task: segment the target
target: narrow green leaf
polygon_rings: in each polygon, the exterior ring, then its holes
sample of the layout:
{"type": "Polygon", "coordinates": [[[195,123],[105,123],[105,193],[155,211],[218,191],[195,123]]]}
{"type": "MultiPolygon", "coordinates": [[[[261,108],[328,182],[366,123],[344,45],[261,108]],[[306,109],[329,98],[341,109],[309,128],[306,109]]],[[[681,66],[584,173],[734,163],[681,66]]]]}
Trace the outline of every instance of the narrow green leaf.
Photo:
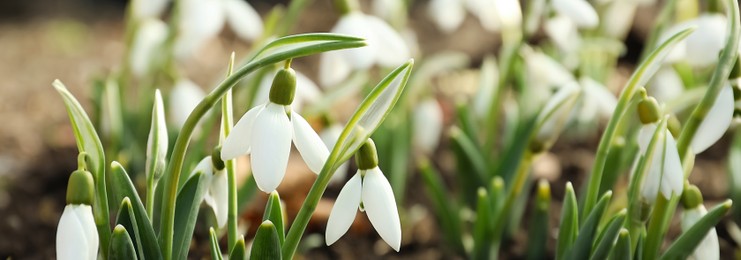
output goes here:
{"type": "Polygon", "coordinates": [[[144,259],[143,249],[142,243],[140,237],[137,233],[139,232],[139,228],[136,222],[131,201],[127,196],[122,201],[120,206],[116,220],[116,224],[122,226],[127,230],[132,230],[132,233],[127,233],[132,240],[135,246],[135,250],[139,258],[144,259]]]}
{"type": "MultiPolygon", "coordinates": [[[[728,157],[728,161],[729,165],[728,168],[729,184],[730,198],[734,201],[741,201],[741,132],[736,131],[733,140],[728,157]]],[[[731,212],[732,218],[737,225],[741,224],[741,207],[738,205],[734,205],[731,212]]]]}
{"type": "Polygon", "coordinates": [[[568,259],[589,259],[593,243],[596,237],[598,225],[602,216],[605,212],[612,196],[612,192],[608,190],[601,198],[589,214],[582,226],[581,226],[573,248],[569,254],[568,259]]]}
{"type": "Polygon", "coordinates": [[[717,225],[722,218],[728,213],[732,205],[732,200],[726,200],[726,201],[716,206],[712,209],[704,216],[697,221],[692,227],[684,232],[675,240],[661,257],[662,260],[671,259],[685,259],[694,251],[697,246],[705,237],[708,232],[717,225]]]}
{"type": "Polygon", "coordinates": [[[490,259],[491,231],[491,219],[492,215],[490,207],[491,205],[488,194],[484,188],[479,188],[477,193],[478,197],[476,212],[477,214],[474,222],[473,233],[474,243],[472,255],[472,259],[490,259]]]}
{"type": "Polygon", "coordinates": [[[474,141],[462,131],[458,128],[454,126],[450,129],[449,133],[454,145],[458,146],[468,160],[465,162],[458,162],[461,163],[470,163],[475,171],[477,178],[481,181],[478,183],[482,183],[489,178],[487,178],[487,171],[488,167],[487,162],[483,155],[474,141]]]}
{"type": "MultiPolygon", "coordinates": [[[[285,36],[277,39],[267,44],[259,51],[255,55],[251,60],[255,60],[277,54],[283,52],[288,52],[312,45],[320,45],[326,43],[358,43],[358,47],[365,46],[365,39],[359,38],[353,36],[329,33],[309,33],[305,34],[301,34],[285,36]]],[[[327,50],[319,50],[305,55],[308,55],[320,52],[329,51],[327,50]]]]}
{"type": "Polygon", "coordinates": [[[113,230],[110,242],[109,251],[109,260],[134,260],[138,259],[134,247],[132,240],[129,235],[125,227],[121,225],[117,225],[113,230]]]}
{"type": "Polygon", "coordinates": [[[211,255],[211,259],[216,260],[223,260],[222,254],[219,245],[219,240],[217,235],[216,232],[213,227],[210,227],[209,232],[210,241],[211,251],[210,249],[211,255]]]}
{"type": "Polygon", "coordinates": [[[276,229],[272,222],[270,220],[266,220],[261,224],[256,233],[254,241],[252,247],[250,255],[252,259],[265,259],[278,260],[282,259],[280,242],[278,236],[276,229]]]}
{"type": "Polygon", "coordinates": [[[133,214],[137,227],[135,232],[137,239],[141,240],[143,259],[163,259],[160,251],[158,242],[153,229],[147,216],[145,208],[132,182],[123,167],[118,162],[114,161],[111,164],[111,169],[110,182],[112,190],[111,196],[114,201],[122,201],[127,197],[129,198],[132,206],[133,214]]]}
{"type": "Polygon", "coordinates": [[[283,210],[281,206],[280,197],[277,191],[270,192],[263,217],[263,221],[269,220],[274,224],[281,246],[285,240],[285,223],[283,214],[283,210]]]}
{"type": "Polygon", "coordinates": [[[209,181],[211,176],[206,175],[201,172],[196,172],[193,176],[188,179],[178,194],[175,212],[175,219],[174,223],[176,227],[173,240],[173,254],[172,259],[187,259],[188,254],[199,209],[207,190],[209,181]]]}
{"type": "Polygon", "coordinates": [[[547,248],[546,247],[547,242],[550,235],[549,218],[549,211],[551,200],[551,191],[548,181],[542,179],[538,182],[538,186],[535,201],[533,205],[533,213],[530,224],[528,227],[528,242],[527,259],[546,259],[547,248]]]}
{"type": "Polygon", "coordinates": [[[610,260],[631,260],[631,248],[630,233],[626,228],[620,229],[618,239],[610,254],[610,260]]]}
{"type": "Polygon", "coordinates": [[[596,260],[607,259],[608,255],[615,245],[617,239],[623,225],[627,212],[628,211],[624,209],[615,215],[607,226],[607,228],[603,229],[600,235],[601,239],[597,242],[593,252],[590,259],[596,260]]]}
{"type": "Polygon", "coordinates": [[[560,221],[556,252],[556,259],[565,259],[566,256],[577,237],[579,225],[578,224],[578,206],[572,184],[569,181],[566,186],[560,221]]]}
{"type": "MultiPolygon", "coordinates": [[[[229,258],[231,260],[246,260],[247,258],[244,237],[240,235],[230,253],[229,258]]],[[[253,258],[256,259],[261,259],[259,258],[253,258]]]]}
{"type": "MultiPolygon", "coordinates": [[[[103,147],[98,135],[92,123],[87,114],[75,97],[68,91],[61,81],[55,80],[52,84],[62,97],[72,125],[78,149],[80,153],[84,152],[89,156],[90,160],[87,166],[87,170],[91,172],[95,180],[96,190],[96,198],[93,206],[95,221],[99,236],[99,244],[108,246],[111,233],[109,215],[108,198],[106,190],[105,163],[105,157],[103,147]]],[[[108,254],[108,247],[103,246],[101,250],[104,257],[108,254]]]]}
{"type": "Polygon", "coordinates": [[[419,166],[427,195],[432,201],[435,214],[434,215],[438,220],[442,230],[445,240],[456,253],[462,254],[465,250],[461,240],[462,235],[460,218],[458,214],[459,210],[455,203],[451,203],[448,193],[440,176],[431,166],[428,161],[423,159],[419,162],[419,166]]]}

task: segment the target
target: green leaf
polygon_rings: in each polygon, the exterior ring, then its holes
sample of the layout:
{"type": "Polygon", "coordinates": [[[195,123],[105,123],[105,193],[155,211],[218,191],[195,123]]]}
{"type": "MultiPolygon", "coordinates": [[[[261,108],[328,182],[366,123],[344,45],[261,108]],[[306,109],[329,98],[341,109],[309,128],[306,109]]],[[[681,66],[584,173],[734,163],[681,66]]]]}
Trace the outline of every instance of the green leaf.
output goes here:
{"type": "Polygon", "coordinates": [[[601,239],[596,244],[594,251],[591,256],[590,259],[596,260],[607,259],[608,255],[615,245],[617,239],[623,225],[628,210],[623,209],[612,218],[606,229],[604,229],[600,235],[601,239]]]}
{"type": "MultiPolygon", "coordinates": [[[[734,201],[741,201],[741,132],[737,131],[734,136],[733,140],[728,157],[728,171],[730,191],[730,198],[734,201]]],[[[741,207],[735,205],[732,209],[731,214],[733,219],[737,225],[741,223],[741,207]]]]}
{"type": "Polygon", "coordinates": [[[175,219],[174,223],[176,228],[174,233],[173,242],[173,254],[172,259],[187,259],[187,257],[193,235],[195,224],[200,206],[207,191],[209,181],[211,176],[206,175],[201,172],[196,172],[193,176],[188,179],[178,194],[175,212],[175,219]]]}
{"type": "Polygon", "coordinates": [[[631,248],[630,233],[626,228],[620,229],[618,239],[610,254],[610,260],[631,260],[631,248]]]}
{"type": "Polygon", "coordinates": [[[488,178],[487,177],[487,170],[488,168],[487,161],[472,138],[468,136],[462,131],[454,126],[450,129],[449,133],[454,145],[456,145],[463,154],[467,160],[464,162],[458,162],[461,163],[468,163],[472,165],[477,177],[481,183],[485,182],[488,178]]]}
{"type": "Polygon", "coordinates": [[[578,206],[572,184],[569,181],[566,186],[560,221],[556,252],[556,259],[565,259],[566,256],[577,237],[579,225],[578,224],[578,206]]]}
{"type": "Polygon", "coordinates": [[[150,221],[146,214],[146,211],[138,194],[132,182],[123,167],[117,161],[112,161],[111,168],[110,182],[112,189],[112,199],[115,201],[123,201],[127,196],[130,200],[133,212],[133,218],[136,222],[137,228],[135,231],[136,238],[141,241],[141,250],[143,255],[142,259],[162,259],[159,245],[150,221]]]}
{"type": "Polygon", "coordinates": [[[458,214],[459,209],[457,208],[455,203],[451,203],[449,194],[445,188],[443,180],[440,177],[439,173],[434,170],[426,159],[419,162],[419,167],[428,197],[432,200],[434,215],[437,218],[442,230],[445,240],[456,252],[460,254],[464,253],[464,247],[460,237],[462,237],[461,224],[462,223],[458,214]]]}
{"type": "Polygon", "coordinates": [[[127,196],[122,201],[120,206],[116,220],[116,224],[122,226],[127,230],[132,230],[132,233],[126,233],[131,237],[133,242],[135,246],[135,251],[139,257],[139,258],[144,259],[143,251],[140,249],[143,248],[141,240],[137,233],[139,229],[134,215],[132,206],[131,201],[127,196]]]}
{"type": "Polygon", "coordinates": [[[300,50],[304,50],[310,46],[317,48],[302,56],[339,49],[344,49],[342,48],[326,48],[324,44],[343,43],[356,43],[352,45],[356,47],[361,47],[366,45],[365,40],[354,36],[329,33],[309,33],[305,34],[301,34],[285,36],[275,40],[267,44],[259,51],[255,55],[251,60],[258,60],[258,58],[265,58],[273,55],[300,50]]]}
{"type": "Polygon", "coordinates": [[[411,73],[413,65],[413,59],[409,61],[397,68],[386,76],[370,93],[360,105],[348,122],[338,140],[329,158],[337,158],[329,166],[334,166],[350,158],[372,134],[384,120],[400,97],[411,73]]]}
{"type": "MultiPolygon", "coordinates": [[[[62,97],[66,107],[73,129],[78,149],[80,153],[84,152],[88,155],[90,159],[87,163],[87,170],[92,173],[95,181],[96,189],[95,188],[96,196],[93,207],[96,225],[98,232],[100,245],[109,245],[110,232],[108,198],[106,190],[105,163],[105,157],[103,147],[98,135],[92,123],[87,114],[75,97],[68,91],[61,81],[55,80],[52,84],[62,97]]],[[[108,247],[103,246],[101,250],[104,257],[107,256],[108,247]]]]}
{"type": "Polygon", "coordinates": [[[133,243],[125,227],[121,225],[117,225],[113,230],[110,242],[109,251],[109,260],[137,260],[137,255],[135,251],[133,243]]]}
{"type": "Polygon", "coordinates": [[[484,188],[479,188],[477,193],[478,197],[476,212],[477,214],[474,222],[473,233],[474,243],[472,255],[471,259],[489,259],[490,257],[491,236],[492,230],[491,221],[492,215],[490,207],[491,205],[488,194],[484,188]]]}
{"type": "Polygon", "coordinates": [[[692,227],[681,234],[669,247],[661,257],[662,260],[669,259],[686,259],[695,249],[700,242],[705,238],[707,233],[718,224],[723,217],[728,213],[732,205],[731,199],[726,201],[716,206],[712,209],[704,216],[697,221],[692,227]]]}
{"type": "Polygon", "coordinates": [[[581,226],[573,248],[570,252],[568,259],[588,259],[591,252],[592,246],[595,240],[597,230],[600,220],[605,212],[613,193],[609,191],[603,195],[594,208],[589,214],[582,226],[581,226]]]}
{"type": "Polygon", "coordinates": [[[542,179],[538,183],[538,185],[531,221],[528,227],[528,242],[527,259],[546,259],[547,250],[546,246],[549,236],[550,238],[549,215],[549,211],[551,200],[551,192],[549,184],[546,180],[542,179]]]}
{"type": "MultiPolygon", "coordinates": [[[[241,236],[237,239],[235,244],[231,252],[230,251],[229,259],[240,260],[246,260],[247,258],[246,252],[245,249],[245,244],[244,237],[240,235],[241,236]]],[[[256,259],[261,259],[259,258],[253,258],[256,259]]]]}
{"type": "Polygon", "coordinates": [[[277,191],[270,192],[263,217],[263,221],[269,220],[274,224],[281,246],[285,240],[285,234],[283,210],[281,206],[280,197],[277,191]]]}
{"type": "Polygon", "coordinates": [[[165,121],[165,114],[162,97],[158,88],[155,92],[154,104],[152,110],[152,118],[147,142],[146,161],[146,166],[145,170],[148,182],[150,178],[156,181],[160,178],[165,168],[165,162],[168,146],[168,136],[167,127],[165,121]]]}
{"type": "Polygon", "coordinates": [[[266,220],[261,224],[256,233],[254,241],[252,247],[250,255],[252,259],[266,259],[277,260],[282,259],[281,251],[281,247],[277,232],[275,227],[270,220],[266,220]]]}
{"type": "Polygon", "coordinates": [[[217,236],[216,232],[213,227],[210,227],[209,232],[211,251],[210,249],[211,254],[211,258],[214,260],[223,260],[222,254],[219,245],[219,240],[217,236]]]}

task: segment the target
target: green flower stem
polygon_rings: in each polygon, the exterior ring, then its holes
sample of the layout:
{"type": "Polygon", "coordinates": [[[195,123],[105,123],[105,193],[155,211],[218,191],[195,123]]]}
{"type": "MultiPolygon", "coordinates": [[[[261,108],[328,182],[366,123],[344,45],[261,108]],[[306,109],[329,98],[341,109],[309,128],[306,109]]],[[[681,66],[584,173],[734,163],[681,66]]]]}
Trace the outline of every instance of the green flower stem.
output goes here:
{"type": "MultiPolygon", "coordinates": [[[[237,204],[236,164],[236,159],[225,160],[225,171],[227,175],[228,197],[228,210],[227,214],[228,218],[227,222],[228,236],[228,252],[232,252],[239,236],[237,224],[237,213],[238,209],[237,204]]],[[[225,139],[230,133],[233,126],[232,90],[228,90],[224,96],[221,103],[222,117],[222,134],[225,139]]],[[[227,78],[233,74],[233,68],[235,55],[233,51],[231,56],[229,65],[227,71],[227,78]]]]}
{"type": "MultiPolygon", "coordinates": [[[[188,117],[176,140],[166,173],[165,177],[163,203],[164,208],[161,217],[161,227],[160,238],[162,241],[161,247],[163,255],[165,259],[172,259],[172,254],[174,227],[174,218],[178,184],[178,180],[182,171],[184,161],[187,148],[196,126],[202,117],[220,100],[223,95],[245,76],[258,69],[287,59],[300,57],[321,52],[350,48],[355,48],[365,46],[365,41],[354,41],[348,40],[331,42],[298,48],[277,53],[251,62],[238,70],[223,81],[196,106],[188,117]]],[[[312,35],[306,35],[305,39],[311,39],[312,35]]],[[[302,36],[288,36],[297,38],[302,36]]]]}
{"type": "Polygon", "coordinates": [[[657,197],[648,227],[647,235],[644,246],[643,255],[643,259],[657,259],[659,252],[664,240],[664,235],[668,229],[668,225],[673,215],[676,204],[678,200],[676,196],[672,196],[672,200],[668,200],[661,195],[657,196],[657,197]]]}
{"type": "Polygon", "coordinates": [[[494,146],[497,142],[497,138],[500,136],[499,131],[499,119],[501,115],[501,108],[505,98],[506,85],[510,80],[516,58],[522,44],[521,40],[504,46],[503,45],[500,66],[501,70],[497,88],[493,93],[495,95],[491,98],[491,102],[489,106],[487,120],[485,123],[487,134],[486,136],[483,150],[491,155],[486,158],[493,158],[495,155],[495,151],[494,146]]]}
{"type": "MultiPolygon", "coordinates": [[[[727,0],[726,4],[728,8],[727,13],[728,19],[730,23],[728,35],[728,40],[722,52],[716,68],[712,76],[706,93],[701,101],[695,108],[683,128],[678,140],[677,147],[680,156],[683,160],[691,143],[700,125],[714,103],[725,84],[732,69],[738,55],[739,38],[741,37],[741,29],[739,23],[739,6],[737,0],[727,0]]],[[[685,171],[687,176],[691,171],[685,171]]]]}
{"type": "MultiPolygon", "coordinates": [[[[510,216],[512,209],[528,178],[531,165],[535,155],[530,150],[526,150],[524,153],[516,174],[511,184],[510,189],[506,197],[505,202],[502,207],[497,210],[497,214],[494,219],[493,234],[493,240],[492,247],[498,249],[501,242],[502,241],[503,231],[508,220],[506,216],[510,216]]],[[[496,258],[496,255],[492,256],[496,258]]]]}

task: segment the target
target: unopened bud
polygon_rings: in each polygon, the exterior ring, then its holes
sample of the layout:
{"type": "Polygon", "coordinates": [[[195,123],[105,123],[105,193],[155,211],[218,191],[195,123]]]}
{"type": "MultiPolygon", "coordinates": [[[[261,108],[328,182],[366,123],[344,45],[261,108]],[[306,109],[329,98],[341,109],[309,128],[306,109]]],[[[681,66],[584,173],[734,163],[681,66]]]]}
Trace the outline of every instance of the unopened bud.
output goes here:
{"type": "Polygon", "coordinates": [[[79,204],[92,205],[94,196],[94,184],[93,177],[91,173],[85,170],[76,170],[70,176],[67,188],[66,200],[67,204],[79,204]]]}
{"type": "Polygon", "coordinates": [[[293,101],[295,95],[296,81],[296,75],[295,71],[291,68],[283,68],[278,71],[275,76],[270,90],[269,97],[270,101],[277,104],[282,105],[290,105],[293,101]]]}
{"type": "Polygon", "coordinates": [[[637,108],[638,115],[640,120],[642,124],[649,124],[657,122],[660,119],[661,115],[658,103],[655,98],[649,96],[639,101],[637,108]]]}
{"type": "Polygon", "coordinates": [[[376,147],[372,139],[369,138],[358,150],[355,155],[357,165],[360,170],[367,170],[372,169],[378,166],[378,157],[376,147]]]}

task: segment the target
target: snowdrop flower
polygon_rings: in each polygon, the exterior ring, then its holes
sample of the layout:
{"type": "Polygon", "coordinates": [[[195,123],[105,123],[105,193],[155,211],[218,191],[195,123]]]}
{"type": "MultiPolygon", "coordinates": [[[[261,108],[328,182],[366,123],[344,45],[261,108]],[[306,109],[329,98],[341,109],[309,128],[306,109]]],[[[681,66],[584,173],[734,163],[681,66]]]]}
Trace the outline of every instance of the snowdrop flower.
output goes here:
{"type": "Polygon", "coordinates": [[[192,176],[199,172],[208,176],[208,190],[203,200],[213,211],[216,218],[218,227],[222,228],[227,224],[228,216],[228,188],[227,175],[224,169],[224,163],[217,158],[211,156],[207,156],[198,163],[195,168],[191,171],[190,176],[192,176]]]}
{"type": "Polygon", "coordinates": [[[157,58],[161,47],[167,38],[167,25],[159,19],[147,19],[141,22],[133,41],[129,58],[130,66],[133,74],[138,77],[142,77],[151,70],[153,63],[157,62],[157,58]]]}
{"type": "MultiPolygon", "coordinates": [[[[689,185],[682,197],[682,201],[684,208],[681,217],[681,227],[683,231],[690,229],[698,220],[708,213],[702,202],[702,196],[698,188],[693,185],[689,185]]],[[[701,259],[706,260],[715,260],[720,259],[719,242],[716,230],[712,227],[708,232],[702,241],[697,246],[688,259],[692,259],[697,260],[701,259]]]]}
{"type": "Polygon", "coordinates": [[[82,170],[77,170],[71,174],[68,184],[66,199],[67,203],[63,212],[57,228],[56,241],[56,251],[57,259],[64,260],[92,260],[97,259],[98,254],[99,240],[91,206],[94,198],[93,193],[94,189],[93,178],[90,172],[82,170]]]}
{"type": "Polygon", "coordinates": [[[579,120],[585,122],[593,121],[599,118],[609,118],[617,105],[617,99],[613,93],[608,90],[606,86],[588,77],[583,77],[579,80],[584,94],[582,98],[582,108],[579,114],[579,120]]]}
{"type": "Polygon", "coordinates": [[[589,29],[594,28],[599,24],[599,18],[594,8],[585,0],[552,0],[551,4],[556,13],[567,17],[572,20],[577,27],[589,29]]]}
{"type": "Polygon", "coordinates": [[[443,32],[447,34],[451,33],[459,28],[465,18],[466,12],[464,8],[463,0],[430,0],[427,10],[428,15],[439,29],[443,32]]]}
{"type": "Polygon", "coordinates": [[[616,0],[609,3],[602,16],[604,33],[608,36],[617,39],[624,39],[632,27],[636,11],[640,3],[638,1],[620,0],[616,0]]]}
{"type": "Polygon", "coordinates": [[[537,117],[537,131],[531,142],[530,148],[535,152],[543,151],[549,149],[566,125],[570,118],[575,104],[582,92],[579,87],[578,83],[574,81],[561,87],[548,101],[543,107],[537,117]]]}
{"type": "Polygon", "coordinates": [[[726,17],[720,14],[703,14],[696,18],[675,25],[666,30],[660,38],[659,44],[666,40],[675,33],[685,29],[695,27],[696,29],[685,39],[672,50],[665,60],[669,62],[685,61],[690,65],[694,67],[707,67],[716,63],[720,52],[724,47],[726,39],[726,27],[728,23],[726,17]]]}
{"type": "Polygon", "coordinates": [[[204,91],[197,85],[191,81],[186,79],[180,79],[175,85],[170,93],[168,110],[170,114],[171,122],[176,129],[180,129],[184,124],[190,114],[206,95],[204,91]]]}
{"type": "Polygon", "coordinates": [[[259,15],[246,1],[240,0],[183,0],[179,3],[180,7],[180,18],[178,26],[179,34],[175,44],[175,53],[180,58],[186,58],[190,56],[208,40],[218,35],[225,23],[226,23],[237,36],[245,40],[252,40],[258,37],[262,34],[263,26],[262,21],[259,15]]]}
{"type": "Polygon", "coordinates": [[[152,120],[147,142],[146,159],[146,174],[147,178],[152,178],[156,181],[160,178],[165,169],[165,163],[168,147],[168,134],[165,120],[163,103],[161,94],[158,88],[156,89],[153,109],[152,114],[152,120]]]}
{"type": "Polygon", "coordinates": [[[522,22],[522,13],[519,1],[515,0],[431,0],[427,8],[428,15],[444,33],[450,33],[459,28],[464,20],[466,8],[479,19],[479,21],[483,28],[491,32],[498,32],[502,27],[507,28],[516,28],[520,26],[522,22]]]}
{"type": "Polygon", "coordinates": [[[169,0],[135,0],[131,2],[131,10],[133,18],[137,20],[143,20],[149,18],[155,18],[159,17],[167,6],[169,0]]]}
{"type": "MultiPolygon", "coordinates": [[[[659,192],[667,199],[671,198],[672,194],[681,196],[683,188],[684,173],[677,149],[676,141],[669,130],[665,128],[661,132],[657,137],[658,139],[648,163],[648,171],[645,176],[641,187],[641,195],[650,203],[654,203],[659,192]]],[[[659,119],[661,115],[657,101],[652,97],[647,97],[639,103],[638,108],[639,119],[643,124],[638,134],[638,143],[641,156],[647,156],[647,150],[657,128],[659,119]]]]}
{"type": "Polygon", "coordinates": [[[572,53],[580,47],[581,43],[581,39],[579,35],[577,25],[570,18],[563,15],[558,15],[545,21],[544,30],[547,35],[559,49],[567,53],[572,53]]]}
{"type": "Polygon", "coordinates": [[[393,0],[374,0],[372,3],[372,12],[374,15],[392,23],[392,24],[396,24],[395,21],[405,16],[404,12],[406,11],[405,4],[403,1],[393,0]]]}
{"type": "Polygon", "coordinates": [[[662,66],[656,73],[648,83],[647,92],[659,102],[669,102],[680,96],[684,89],[684,84],[678,73],[670,66],[662,66]]]}
{"type": "Polygon", "coordinates": [[[530,92],[531,100],[533,107],[538,107],[550,98],[552,91],[559,87],[576,82],[574,76],[561,64],[544,53],[527,48],[523,48],[522,54],[524,59],[525,65],[528,75],[528,85],[532,91],[530,92]]]}
{"type": "MultiPolygon", "coordinates": [[[[336,123],[334,123],[326,127],[325,127],[319,135],[322,140],[329,150],[333,150],[343,130],[343,126],[336,123]]],[[[330,179],[330,183],[336,183],[342,180],[344,180],[349,166],[349,161],[345,161],[339,166],[337,168],[335,172],[330,179]]]]}
{"type": "Polygon", "coordinates": [[[434,98],[427,98],[419,103],[414,110],[412,121],[413,131],[413,143],[425,154],[431,154],[438,145],[443,125],[443,112],[438,101],[434,98]]]}
{"type": "Polygon", "coordinates": [[[296,87],[296,77],[293,69],[287,68],[279,71],[275,77],[270,92],[268,102],[250,109],[237,123],[224,141],[221,153],[222,160],[229,160],[243,154],[251,154],[251,166],[257,186],[263,191],[269,193],[276,189],[285,175],[292,141],[311,171],[315,173],[320,172],[329,154],[327,148],[305,119],[297,112],[292,110],[290,105],[293,101],[296,87]]]}
{"type": "Polygon", "coordinates": [[[732,86],[728,82],[723,88],[698,128],[691,142],[690,147],[695,154],[698,154],[704,151],[718,141],[723,135],[729,127],[732,121],[735,107],[735,101],[732,86]]]}
{"type": "MultiPolygon", "coordinates": [[[[290,106],[293,111],[300,112],[302,107],[306,104],[310,104],[318,101],[321,97],[321,92],[317,85],[310,79],[300,72],[296,71],[296,94],[293,101],[290,106]]],[[[269,94],[272,83],[272,78],[265,75],[260,82],[255,99],[255,103],[266,103],[269,99],[269,94]]],[[[274,72],[270,73],[266,73],[266,75],[271,75],[276,73],[274,72]]]]}
{"type": "Polygon", "coordinates": [[[354,220],[358,209],[366,213],[371,223],[384,241],[396,251],[399,251],[401,243],[401,229],[399,216],[391,185],[378,167],[378,158],[373,140],[369,139],[356,153],[356,160],[359,170],[345,185],[340,192],[329,216],[326,233],[326,244],[331,245],[348,231],[354,220]]]}
{"type": "Polygon", "coordinates": [[[384,21],[377,17],[365,14],[359,11],[351,11],[343,15],[331,31],[332,33],[345,34],[365,38],[367,46],[360,48],[342,50],[322,53],[320,60],[319,76],[321,86],[326,87],[334,86],[347,78],[352,71],[368,69],[375,64],[386,67],[397,66],[407,61],[410,57],[410,51],[401,35],[392,28],[384,21]]]}

